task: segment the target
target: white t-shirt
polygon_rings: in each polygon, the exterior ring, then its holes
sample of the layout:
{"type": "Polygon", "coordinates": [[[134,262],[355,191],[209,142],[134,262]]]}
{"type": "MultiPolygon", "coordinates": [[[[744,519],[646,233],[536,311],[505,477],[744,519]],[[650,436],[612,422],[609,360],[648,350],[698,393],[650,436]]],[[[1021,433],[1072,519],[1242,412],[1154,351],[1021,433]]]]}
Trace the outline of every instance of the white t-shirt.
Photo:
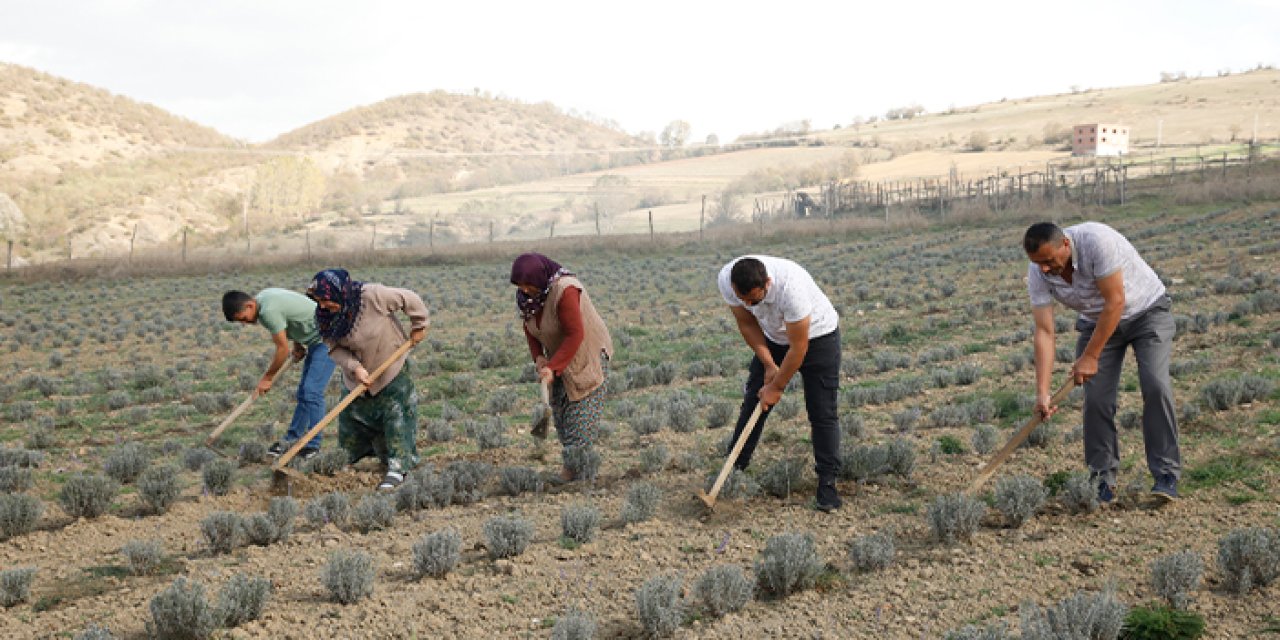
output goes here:
{"type": "Polygon", "coordinates": [[[786,323],[810,318],[809,336],[811,340],[828,334],[838,329],[839,317],[831,302],[804,268],[791,260],[763,255],[750,255],[737,258],[727,264],[719,271],[718,288],[726,303],[732,306],[746,308],[757,320],[766,338],[775,344],[790,345],[786,330],[786,323]],[[735,263],[744,258],[754,258],[762,262],[770,280],[765,297],[760,303],[749,307],[735,296],[731,280],[731,272],[735,263]]]}

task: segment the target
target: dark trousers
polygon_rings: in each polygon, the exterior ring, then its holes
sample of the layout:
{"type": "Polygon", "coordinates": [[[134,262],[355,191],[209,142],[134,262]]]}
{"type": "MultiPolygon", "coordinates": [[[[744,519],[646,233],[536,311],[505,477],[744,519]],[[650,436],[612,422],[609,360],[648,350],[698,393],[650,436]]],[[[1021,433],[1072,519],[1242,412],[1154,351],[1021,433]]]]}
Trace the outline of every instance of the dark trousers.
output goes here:
{"type": "MultiPolygon", "coordinates": [[[[1175,329],[1169,299],[1165,298],[1141,314],[1120,323],[1105,345],[1099,358],[1098,373],[1084,385],[1085,394],[1083,412],[1085,457],[1090,471],[1103,477],[1108,484],[1115,485],[1120,459],[1116,424],[1117,396],[1123,360],[1128,347],[1132,346],[1136,357],[1143,405],[1142,428],[1148,469],[1155,476],[1166,474],[1180,477],[1181,461],[1169,368],[1171,350],[1175,329]]],[[[1078,358],[1093,335],[1094,323],[1079,318],[1076,327],[1079,332],[1076,351],[1078,358]]]]}
{"type": "MultiPolygon", "coordinates": [[[[805,358],[798,372],[802,379],[806,409],[811,427],[811,440],[814,448],[815,470],[820,482],[834,482],[839,470],[840,431],[837,413],[838,390],[840,374],[841,344],[838,329],[826,335],[811,339],[805,358]]],[[[764,367],[758,357],[753,357],[744,389],[744,396],[734,434],[735,442],[758,404],[758,393],[764,383],[764,367]]],[[[734,466],[746,470],[770,412],[764,412],[747,440],[734,466]]],[[[775,363],[781,364],[790,347],[766,341],[775,363]]]]}

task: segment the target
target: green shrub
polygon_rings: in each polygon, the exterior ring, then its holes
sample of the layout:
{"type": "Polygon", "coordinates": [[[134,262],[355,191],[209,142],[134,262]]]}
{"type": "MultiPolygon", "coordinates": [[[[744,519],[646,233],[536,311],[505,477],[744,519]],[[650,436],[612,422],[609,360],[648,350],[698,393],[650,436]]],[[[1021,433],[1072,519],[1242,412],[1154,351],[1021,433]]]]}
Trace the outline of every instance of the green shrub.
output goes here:
{"type": "Polygon", "coordinates": [[[44,507],[42,502],[38,498],[25,494],[0,494],[0,542],[20,535],[24,535],[33,531],[43,513],[44,507]]]}
{"type": "Polygon", "coordinates": [[[755,588],[754,582],[746,576],[741,567],[734,565],[716,565],[704,572],[695,583],[693,587],[693,596],[696,600],[709,615],[716,618],[741,610],[751,599],[755,588]]]}
{"type": "Polygon", "coordinates": [[[163,558],[163,549],[160,542],[151,540],[132,540],[121,546],[120,553],[124,557],[126,567],[133,576],[150,575],[160,564],[163,558]]]}
{"type": "Polygon", "coordinates": [[[272,590],[271,581],[261,577],[251,578],[241,573],[235,573],[220,591],[215,611],[215,619],[224,627],[233,628],[247,622],[259,619],[264,611],[272,590]]]}
{"type": "Polygon", "coordinates": [[[621,508],[621,518],[624,523],[636,523],[648,520],[654,515],[661,498],[661,491],[655,486],[646,482],[636,482],[629,487],[621,508]]]}
{"type": "Polygon", "coordinates": [[[69,478],[63,486],[59,496],[60,503],[66,513],[74,518],[95,518],[105,513],[116,496],[120,486],[112,479],[94,474],[77,474],[69,478]]]}
{"type": "Polygon", "coordinates": [[[883,570],[892,564],[895,553],[895,541],[892,533],[884,532],[857,537],[851,541],[849,547],[849,556],[851,564],[857,571],[864,572],[883,570]]]}
{"type": "Polygon", "coordinates": [[[516,514],[511,516],[495,516],[484,523],[483,530],[486,539],[489,556],[493,559],[513,557],[522,554],[532,540],[534,532],[534,525],[531,521],[516,514]]]}
{"type": "Polygon", "coordinates": [[[31,584],[37,571],[36,567],[22,567],[0,571],[0,606],[8,608],[27,600],[29,596],[31,584]]]}
{"type": "Polygon", "coordinates": [[[1034,516],[1047,499],[1048,491],[1042,482],[1030,476],[1021,475],[1010,477],[1002,477],[997,480],[994,492],[995,506],[1004,516],[1011,526],[1018,529],[1027,520],[1034,516]]]}
{"type": "Polygon", "coordinates": [[[217,625],[215,613],[206,596],[204,585],[184,577],[178,577],[173,583],[150,601],[149,607],[152,618],[147,624],[147,635],[152,638],[167,640],[204,640],[211,636],[217,625]]]}
{"type": "Polygon", "coordinates": [[[1167,555],[1156,559],[1151,565],[1151,577],[1153,591],[1171,606],[1178,609],[1185,609],[1191,600],[1191,594],[1199,588],[1203,570],[1203,563],[1199,554],[1193,551],[1188,550],[1181,552],[1167,555]]]}
{"type": "Polygon", "coordinates": [[[601,516],[599,509],[587,502],[566,505],[561,512],[562,536],[579,544],[585,544],[594,539],[601,516]]]}
{"type": "Polygon", "coordinates": [[[926,520],[931,532],[933,539],[947,543],[959,541],[968,541],[977,530],[987,507],[979,500],[964,493],[954,493],[938,496],[929,506],[926,515],[926,520]]]}
{"type": "Polygon", "coordinates": [[[177,468],[170,465],[148,467],[138,478],[136,484],[140,501],[149,512],[155,514],[165,514],[181,494],[177,468]]]}
{"type": "Polygon", "coordinates": [[[419,578],[426,576],[437,578],[442,578],[456,566],[460,558],[461,539],[457,532],[451,529],[446,529],[425,536],[418,542],[413,545],[412,552],[415,574],[419,578]]]}
{"type": "Polygon", "coordinates": [[[788,596],[792,593],[813,587],[824,567],[818,556],[814,539],[808,534],[783,533],[769,538],[764,549],[755,564],[756,582],[765,593],[781,598],[788,596]]]}
{"type": "Polygon", "coordinates": [[[1120,636],[1121,640],[1195,640],[1203,634],[1206,620],[1198,612],[1188,611],[1170,607],[1158,607],[1136,607],[1130,610],[1124,621],[1120,636]]]}
{"type": "Polygon", "coordinates": [[[202,473],[203,489],[214,496],[223,496],[230,492],[233,484],[235,469],[235,463],[222,459],[215,459],[205,464],[202,473]]]}
{"type": "Polygon", "coordinates": [[[551,631],[551,640],[593,640],[596,636],[596,622],[594,616],[587,611],[571,607],[565,614],[558,618],[551,631]]]}
{"type": "Polygon", "coordinates": [[[215,511],[201,521],[200,527],[203,538],[215,554],[228,553],[240,546],[244,539],[244,532],[245,524],[243,516],[236,512],[220,511],[215,511]]]}
{"type": "Polygon", "coordinates": [[[685,604],[681,598],[681,578],[675,574],[656,576],[645,581],[635,593],[636,608],[641,625],[647,637],[656,638],[668,637],[673,634],[683,622],[685,613],[685,604]]]}

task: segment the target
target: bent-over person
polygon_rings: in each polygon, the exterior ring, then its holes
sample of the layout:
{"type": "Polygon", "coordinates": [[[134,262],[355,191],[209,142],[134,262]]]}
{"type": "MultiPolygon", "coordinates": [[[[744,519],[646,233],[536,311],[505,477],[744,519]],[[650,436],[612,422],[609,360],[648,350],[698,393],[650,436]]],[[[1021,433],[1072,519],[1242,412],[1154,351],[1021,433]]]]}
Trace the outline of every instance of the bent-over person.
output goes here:
{"type": "MultiPolygon", "coordinates": [[[[296,406],[285,437],[269,446],[268,453],[272,456],[280,456],[322,419],[326,413],[324,393],[335,367],[316,327],[315,313],[316,303],[299,293],[281,288],[266,288],[253,297],[241,291],[234,290],[225,292],[221,301],[226,320],[248,324],[261,324],[269,333],[275,348],[272,358],[256,387],[259,396],[271,390],[275,376],[290,356],[290,342],[294,359],[303,361],[302,371],[296,392],[296,406]]],[[[322,438],[318,433],[297,455],[305,461],[318,454],[322,438]]]]}
{"type": "Polygon", "coordinates": [[[348,452],[348,463],[354,463],[368,456],[377,456],[387,469],[378,490],[394,490],[419,462],[416,446],[417,414],[417,396],[407,363],[407,354],[400,356],[374,381],[368,372],[378,369],[406,340],[418,345],[424,338],[429,321],[427,307],[420,297],[410,290],[352,280],[344,269],[329,269],[316,273],[306,293],[317,303],[316,318],[319,334],[329,347],[331,357],[342,371],[343,382],[348,392],[362,384],[369,388],[339,413],[339,443],[348,452]],[[407,334],[397,316],[403,312],[411,321],[407,334]]]}
{"type": "Polygon", "coordinates": [[[1169,368],[1175,323],[1170,310],[1171,301],[1161,280],[1125,237],[1104,223],[1087,222],[1063,229],[1047,221],[1028,227],[1022,244],[1029,259],[1027,284],[1035,326],[1034,349],[1036,395],[1035,411],[1046,418],[1058,409],[1049,405],[1052,367],[1055,359],[1054,299],[1077,312],[1075,361],[1070,374],[1084,389],[1083,418],[1085,459],[1102,503],[1113,501],[1120,458],[1115,419],[1118,386],[1125,352],[1131,346],[1136,356],[1143,405],[1142,428],[1148,469],[1154,478],[1151,494],[1165,500],[1176,500],[1181,461],[1169,368]]]}
{"type": "MultiPolygon", "coordinates": [[[[840,469],[840,432],[837,413],[837,400],[840,372],[841,348],[838,314],[828,298],[805,269],[791,260],[763,255],[737,257],[720,270],[717,283],[719,291],[735,319],[740,333],[754,355],[750,363],[740,411],[733,438],[735,443],[759,402],[767,410],[778,403],[792,377],[798,372],[802,376],[805,404],[809,419],[818,485],[815,497],[815,508],[825,512],[833,511],[843,505],[835,484],[840,469]]],[[[765,412],[759,419],[735,462],[737,469],[746,470],[769,415],[765,412]]]]}
{"type": "MultiPolygon", "coordinates": [[[[602,414],[609,361],[613,354],[612,338],[578,277],[546,256],[536,253],[526,253],[516,258],[512,266],[510,282],[517,287],[516,302],[532,359],[535,364],[540,381],[550,384],[550,403],[558,438],[564,452],[570,448],[593,445],[598,437],[598,429],[602,414]]],[[[571,470],[566,467],[561,470],[561,479],[574,480],[571,470]]]]}

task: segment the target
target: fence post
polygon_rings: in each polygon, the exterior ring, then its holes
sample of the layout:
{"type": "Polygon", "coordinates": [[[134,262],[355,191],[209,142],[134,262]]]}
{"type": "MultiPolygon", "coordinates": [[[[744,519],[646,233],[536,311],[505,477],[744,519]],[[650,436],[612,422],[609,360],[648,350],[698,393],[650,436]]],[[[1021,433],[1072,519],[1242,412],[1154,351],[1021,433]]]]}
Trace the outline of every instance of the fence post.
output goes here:
{"type": "Polygon", "coordinates": [[[554,237],[554,232],[555,222],[553,219],[550,224],[549,235],[548,237],[549,239],[554,237]]]}
{"type": "Polygon", "coordinates": [[[6,268],[7,270],[12,269],[13,245],[14,244],[12,240],[7,240],[7,251],[6,268]]]}
{"type": "MultiPolygon", "coordinates": [[[[68,235],[66,239],[67,256],[66,258],[68,261],[72,259],[72,244],[70,235],[68,235]]],[[[184,231],[184,263],[185,261],[185,229],[184,231]]]]}
{"type": "Polygon", "coordinates": [[[600,220],[600,216],[598,203],[594,203],[595,221],[595,228],[597,233],[597,237],[601,235],[600,220]]]}
{"type": "Polygon", "coordinates": [[[650,209],[648,212],[648,221],[650,233],[650,238],[652,243],[654,240],[654,230],[652,210],[650,209]]]}
{"type": "Polygon", "coordinates": [[[134,247],[137,234],[138,226],[136,222],[130,240],[129,262],[131,265],[133,261],[134,251],[134,247]]]}
{"type": "Polygon", "coordinates": [[[242,219],[246,242],[246,253],[251,253],[251,235],[247,216],[249,200],[247,193],[242,201],[242,219]]]}
{"type": "Polygon", "coordinates": [[[1224,150],[1222,158],[1222,168],[1221,176],[1224,180],[1227,174],[1228,154],[1224,150]]]}
{"type": "Polygon", "coordinates": [[[699,241],[702,242],[703,240],[703,230],[705,223],[705,209],[706,197],[704,193],[701,199],[701,207],[699,229],[699,241]]]}
{"type": "Polygon", "coordinates": [[[187,259],[187,247],[188,231],[184,226],[183,230],[182,243],[182,262],[186,263],[187,259]]]}
{"type": "Polygon", "coordinates": [[[490,220],[488,225],[489,229],[488,230],[488,240],[491,245],[494,240],[494,224],[492,220],[490,220]]]}
{"type": "Polygon", "coordinates": [[[312,256],[310,238],[310,232],[309,228],[304,229],[305,235],[306,256],[309,263],[312,259],[312,256]]]}
{"type": "Polygon", "coordinates": [[[433,251],[434,249],[434,229],[436,221],[434,217],[430,222],[429,229],[429,249],[433,251]]]}
{"type": "Polygon", "coordinates": [[[372,228],[371,240],[370,251],[372,252],[376,252],[376,223],[373,223],[372,228]]]}

